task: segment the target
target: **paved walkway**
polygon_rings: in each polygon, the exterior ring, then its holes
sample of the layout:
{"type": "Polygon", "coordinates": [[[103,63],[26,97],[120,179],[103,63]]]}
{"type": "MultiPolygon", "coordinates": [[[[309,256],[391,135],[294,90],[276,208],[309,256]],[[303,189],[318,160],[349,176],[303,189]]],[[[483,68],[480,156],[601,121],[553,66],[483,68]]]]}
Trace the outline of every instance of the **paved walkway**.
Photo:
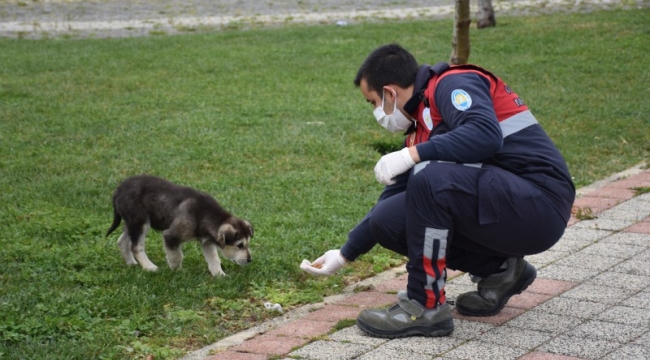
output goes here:
{"type": "MultiPolygon", "coordinates": [[[[354,324],[357,315],[364,308],[388,305],[396,301],[396,291],[406,288],[406,273],[403,266],[347,288],[344,294],[326,298],[323,303],[300,308],[271,321],[187,355],[183,360],[352,359],[378,360],[463,359],[578,360],[583,359],[650,360],[650,193],[639,194],[633,189],[650,187],[650,170],[637,166],[625,172],[579,190],[569,226],[560,242],[547,252],[525,258],[538,268],[538,277],[525,292],[512,298],[500,314],[490,317],[466,317],[453,310],[455,330],[449,337],[439,338],[415,337],[391,340],[374,338],[364,335],[354,324]]],[[[446,287],[448,297],[453,300],[458,294],[475,289],[468,276],[459,272],[452,272],[446,287]]]]}
{"type": "MultiPolygon", "coordinates": [[[[266,26],[283,26],[293,24],[320,24],[343,25],[361,22],[384,21],[391,19],[428,19],[453,17],[455,10],[454,1],[446,0],[334,0],[268,1],[248,0],[44,0],[35,1],[2,0],[0,4],[0,38],[26,38],[35,39],[55,37],[87,38],[129,37],[166,34],[170,35],[218,29],[241,29],[266,26]]],[[[496,17],[504,15],[529,15],[561,11],[571,12],[597,9],[638,8],[650,6],[650,0],[493,0],[496,17]]],[[[471,1],[472,14],[476,13],[476,2],[471,1]]]]}

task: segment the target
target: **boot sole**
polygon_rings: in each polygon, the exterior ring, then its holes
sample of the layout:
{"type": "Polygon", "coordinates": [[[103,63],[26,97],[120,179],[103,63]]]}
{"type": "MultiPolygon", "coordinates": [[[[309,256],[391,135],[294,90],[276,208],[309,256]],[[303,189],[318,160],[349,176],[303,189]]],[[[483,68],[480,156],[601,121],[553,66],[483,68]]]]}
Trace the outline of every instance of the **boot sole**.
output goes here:
{"type": "Polygon", "coordinates": [[[521,284],[513,287],[495,307],[482,312],[478,312],[474,310],[463,308],[461,304],[456,303],[456,309],[461,315],[470,316],[476,316],[480,317],[485,316],[490,316],[498,314],[505,306],[511,297],[515,295],[520,294],[530,286],[536,278],[536,268],[527,263],[521,280],[521,284]]]}
{"type": "Polygon", "coordinates": [[[433,327],[419,326],[415,326],[407,329],[401,330],[387,331],[376,329],[366,324],[357,318],[357,325],[359,329],[371,336],[390,339],[400,338],[413,336],[436,337],[443,337],[452,333],[454,329],[453,319],[444,322],[433,327]]]}

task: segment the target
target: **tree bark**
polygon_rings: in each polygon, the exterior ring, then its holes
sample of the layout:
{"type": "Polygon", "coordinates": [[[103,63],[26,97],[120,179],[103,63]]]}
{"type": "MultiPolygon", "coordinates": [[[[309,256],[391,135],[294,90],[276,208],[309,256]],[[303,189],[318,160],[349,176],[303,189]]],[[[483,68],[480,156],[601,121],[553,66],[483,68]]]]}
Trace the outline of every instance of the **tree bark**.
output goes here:
{"type": "Polygon", "coordinates": [[[453,31],[452,46],[452,53],[450,59],[450,64],[467,64],[470,53],[470,49],[469,26],[471,22],[470,11],[470,0],[455,0],[455,23],[453,31]]]}
{"type": "Polygon", "coordinates": [[[477,24],[477,28],[481,28],[492,27],[496,26],[496,21],[494,11],[492,4],[492,0],[478,0],[477,24]]]}

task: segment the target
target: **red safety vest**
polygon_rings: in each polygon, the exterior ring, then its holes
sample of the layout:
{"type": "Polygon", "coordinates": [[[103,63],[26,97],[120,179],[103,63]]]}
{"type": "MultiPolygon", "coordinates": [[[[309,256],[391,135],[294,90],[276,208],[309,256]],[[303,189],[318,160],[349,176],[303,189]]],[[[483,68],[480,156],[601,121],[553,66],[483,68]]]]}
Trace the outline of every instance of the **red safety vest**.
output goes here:
{"type": "Polygon", "coordinates": [[[432,130],[441,123],[443,119],[439,112],[434,99],[435,91],[438,82],[446,76],[454,74],[465,73],[475,73],[482,76],[490,81],[490,92],[495,112],[499,122],[508,119],[514,115],[528,110],[528,108],[516,93],[515,93],[499,78],[483,68],[473,65],[453,65],[443,72],[439,74],[434,74],[429,80],[424,93],[423,99],[418,106],[415,114],[417,122],[415,132],[409,133],[404,144],[409,147],[426,141],[430,138],[432,130]]]}

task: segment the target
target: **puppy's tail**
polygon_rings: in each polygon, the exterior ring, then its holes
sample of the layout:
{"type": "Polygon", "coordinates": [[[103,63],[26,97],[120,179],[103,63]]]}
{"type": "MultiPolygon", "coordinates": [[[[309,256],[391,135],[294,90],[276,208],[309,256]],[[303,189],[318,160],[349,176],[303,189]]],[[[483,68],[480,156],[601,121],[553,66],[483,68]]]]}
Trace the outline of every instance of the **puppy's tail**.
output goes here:
{"type": "Polygon", "coordinates": [[[120,225],[122,218],[115,208],[114,211],[114,215],[113,222],[109,229],[108,230],[105,236],[106,237],[109,235],[120,225]]]}

